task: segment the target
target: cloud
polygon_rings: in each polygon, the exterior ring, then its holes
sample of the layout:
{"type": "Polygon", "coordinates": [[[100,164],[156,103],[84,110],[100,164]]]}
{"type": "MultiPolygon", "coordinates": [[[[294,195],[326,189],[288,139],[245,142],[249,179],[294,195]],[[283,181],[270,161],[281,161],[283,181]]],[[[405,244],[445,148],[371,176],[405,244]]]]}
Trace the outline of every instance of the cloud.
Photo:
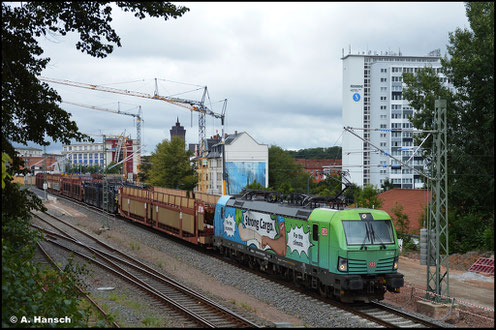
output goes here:
{"type": "MultiPolygon", "coordinates": [[[[198,100],[202,98],[202,90],[181,94],[199,87],[193,85],[208,86],[209,96],[206,103],[215,112],[222,112],[222,100],[227,99],[226,133],[246,131],[260,143],[277,145],[294,149],[332,146],[341,134],[342,74],[341,56],[351,49],[353,53],[371,50],[401,52],[405,55],[423,55],[439,47],[444,53],[450,31],[468,26],[463,3],[359,2],[289,3],[214,3],[177,3],[191,9],[180,18],[166,21],[155,18],[139,20],[129,13],[114,8],[112,25],[121,39],[123,45],[103,60],[94,58],[75,50],[76,36],[40,38],[42,46],[52,61],[43,74],[50,77],[97,84],[153,94],[157,77],[160,95],[173,95],[198,100]]],[[[187,143],[198,143],[198,115],[194,113],[191,127],[191,114],[188,110],[163,102],[52,84],[63,98],[92,105],[115,104],[119,101],[142,106],[144,117],[143,139],[149,152],[165,138],[170,138],[169,131],[178,118],[187,131],[187,143]]],[[[72,109],[71,111],[81,130],[119,132],[125,130],[135,137],[135,128],[131,117],[72,109]]],[[[219,120],[207,117],[206,135],[210,136],[221,130],[219,120]]]]}

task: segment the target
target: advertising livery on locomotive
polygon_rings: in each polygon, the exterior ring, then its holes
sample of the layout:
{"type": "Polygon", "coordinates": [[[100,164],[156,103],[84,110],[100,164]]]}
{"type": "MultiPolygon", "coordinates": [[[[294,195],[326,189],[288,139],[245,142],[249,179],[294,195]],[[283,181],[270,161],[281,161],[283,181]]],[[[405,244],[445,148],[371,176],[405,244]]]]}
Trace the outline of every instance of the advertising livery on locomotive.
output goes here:
{"type": "MultiPolygon", "coordinates": [[[[251,191],[235,196],[220,196],[197,193],[193,195],[185,191],[155,187],[144,188],[115,182],[109,185],[107,211],[150,227],[154,230],[165,232],[188,242],[212,249],[261,271],[279,275],[299,286],[318,290],[322,295],[337,298],[344,302],[382,300],[386,291],[398,292],[403,285],[403,275],[398,272],[399,248],[393,222],[386,212],[376,209],[331,207],[323,199],[313,203],[310,195],[296,201],[274,197],[274,193],[251,191]]],[[[44,178],[39,174],[35,183],[41,190],[45,179],[50,192],[68,197],[102,208],[102,181],[91,177],[82,178],[51,175],[44,178]]]]}
{"type": "Polygon", "coordinates": [[[307,209],[302,207],[264,201],[245,200],[228,196],[222,196],[217,203],[214,225],[214,245],[221,250],[229,250],[228,254],[246,261],[250,265],[262,268],[271,273],[277,273],[300,284],[317,289],[325,296],[335,295],[343,301],[383,299],[386,290],[396,293],[403,284],[403,275],[397,272],[399,249],[392,221],[386,212],[380,210],[364,209],[348,209],[338,210],[326,208],[307,209]]]}

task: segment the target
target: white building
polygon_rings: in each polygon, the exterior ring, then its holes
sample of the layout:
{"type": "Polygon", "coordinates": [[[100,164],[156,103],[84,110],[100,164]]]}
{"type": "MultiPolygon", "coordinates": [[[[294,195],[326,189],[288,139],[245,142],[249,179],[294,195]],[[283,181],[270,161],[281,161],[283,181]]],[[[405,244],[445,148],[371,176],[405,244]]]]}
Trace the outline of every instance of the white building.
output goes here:
{"type": "Polygon", "coordinates": [[[19,157],[27,158],[30,157],[42,157],[43,155],[43,151],[40,149],[32,147],[16,147],[15,150],[18,154],[19,157]]]}
{"type": "MultiPolygon", "coordinates": [[[[353,132],[396,158],[405,162],[409,160],[408,165],[419,169],[423,168],[424,162],[418,152],[413,155],[416,148],[412,132],[391,132],[390,129],[414,129],[407,117],[415,111],[402,96],[402,92],[406,85],[402,81],[402,73],[407,72],[415,74],[420,69],[426,67],[432,67],[444,82],[448,81],[441,71],[440,52],[435,51],[426,56],[404,56],[388,52],[382,55],[368,53],[343,55],[343,106],[342,111],[343,127],[362,128],[353,132]],[[366,129],[385,129],[382,131],[375,131],[366,129]]],[[[350,172],[350,181],[360,186],[371,184],[379,188],[383,182],[387,179],[399,188],[423,188],[421,177],[410,169],[404,166],[399,167],[396,161],[350,133],[345,131],[343,136],[342,149],[342,168],[350,172]]]]}
{"type": "MultiPolygon", "coordinates": [[[[86,143],[84,144],[64,145],[63,148],[62,153],[66,158],[71,165],[78,165],[91,166],[95,165],[102,166],[104,161],[104,152],[103,143],[86,143]]],[[[106,166],[112,161],[110,148],[110,144],[107,142],[107,157],[106,166]]]]}
{"type": "Polygon", "coordinates": [[[137,157],[131,156],[136,150],[136,146],[133,139],[127,139],[125,144],[116,138],[106,138],[105,152],[103,142],[97,143],[86,143],[70,145],[63,145],[62,155],[64,155],[68,163],[69,163],[73,166],[79,165],[84,166],[103,166],[105,159],[105,165],[108,166],[113,161],[117,162],[123,160],[124,154],[130,158],[126,162],[128,173],[137,173],[137,157]]]}
{"type": "MultiPolygon", "coordinates": [[[[225,141],[225,169],[228,177],[226,187],[228,194],[237,194],[247,185],[256,181],[265,187],[268,187],[268,145],[264,144],[260,144],[251,137],[247,132],[236,133],[234,134],[228,135],[225,141]]],[[[218,143],[209,150],[208,159],[208,180],[207,193],[213,194],[222,195],[222,144],[218,143]]]]}

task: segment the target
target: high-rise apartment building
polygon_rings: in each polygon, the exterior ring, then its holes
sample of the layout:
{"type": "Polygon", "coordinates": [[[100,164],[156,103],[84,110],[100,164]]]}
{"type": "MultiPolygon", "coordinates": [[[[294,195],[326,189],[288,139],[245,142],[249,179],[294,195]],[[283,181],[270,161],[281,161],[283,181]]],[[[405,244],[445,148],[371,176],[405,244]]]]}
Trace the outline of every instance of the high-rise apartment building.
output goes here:
{"type": "MultiPolygon", "coordinates": [[[[414,129],[408,117],[416,111],[401,95],[406,85],[402,82],[402,74],[406,72],[415,74],[423,67],[432,67],[443,82],[447,84],[447,79],[441,71],[440,53],[438,49],[427,56],[405,56],[387,51],[384,55],[370,52],[359,54],[349,54],[343,57],[343,101],[342,114],[343,126],[355,128],[353,132],[398,159],[417,169],[423,169],[424,161],[418,152],[414,154],[416,148],[413,133],[409,132],[394,131],[394,129],[414,129]]],[[[342,168],[350,172],[350,181],[360,186],[371,184],[379,188],[383,182],[387,179],[399,188],[422,188],[423,184],[420,176],[412,170],[398,163],[390,157],[345,130],[343,137],[342,146],[342,168]]]]}

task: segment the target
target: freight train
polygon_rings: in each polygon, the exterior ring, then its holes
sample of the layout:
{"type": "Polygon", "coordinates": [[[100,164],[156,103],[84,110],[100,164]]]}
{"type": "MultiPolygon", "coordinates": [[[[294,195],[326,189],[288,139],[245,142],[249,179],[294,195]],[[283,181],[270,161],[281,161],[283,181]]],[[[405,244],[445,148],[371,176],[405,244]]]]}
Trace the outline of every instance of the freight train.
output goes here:
{"type": "MultiPolygon", "coordinates": [[[[386,291],[397,293],[404,284],[403,275],[398,272],[399,247],[394,226],[389,215],[381,210],[361,208],[343,208],[333,199],[304,195],[283,196],[273,192],[248,190],[237,196],[221,196],[198,193],[192,194],[185,191],[155,187],[144,188],[116,182],[110,185],[108,200],[113,200],[107,211],[177,237],[181,239],[208,249],[215,249],[225,256],[246,264],[251,268],[278,275],[303,287],[317,290],[321,295],[336,298],[344,302],[382,300],[386,291]]],[[[69,177],[58,175],[46,175],[47,189],[52,193],[63,195],[101,208],[102,180],[88,177],[69,177]]],[[[44,178],[39,173],[36,183],[39,188],[43,188],[44,178]]]]}

